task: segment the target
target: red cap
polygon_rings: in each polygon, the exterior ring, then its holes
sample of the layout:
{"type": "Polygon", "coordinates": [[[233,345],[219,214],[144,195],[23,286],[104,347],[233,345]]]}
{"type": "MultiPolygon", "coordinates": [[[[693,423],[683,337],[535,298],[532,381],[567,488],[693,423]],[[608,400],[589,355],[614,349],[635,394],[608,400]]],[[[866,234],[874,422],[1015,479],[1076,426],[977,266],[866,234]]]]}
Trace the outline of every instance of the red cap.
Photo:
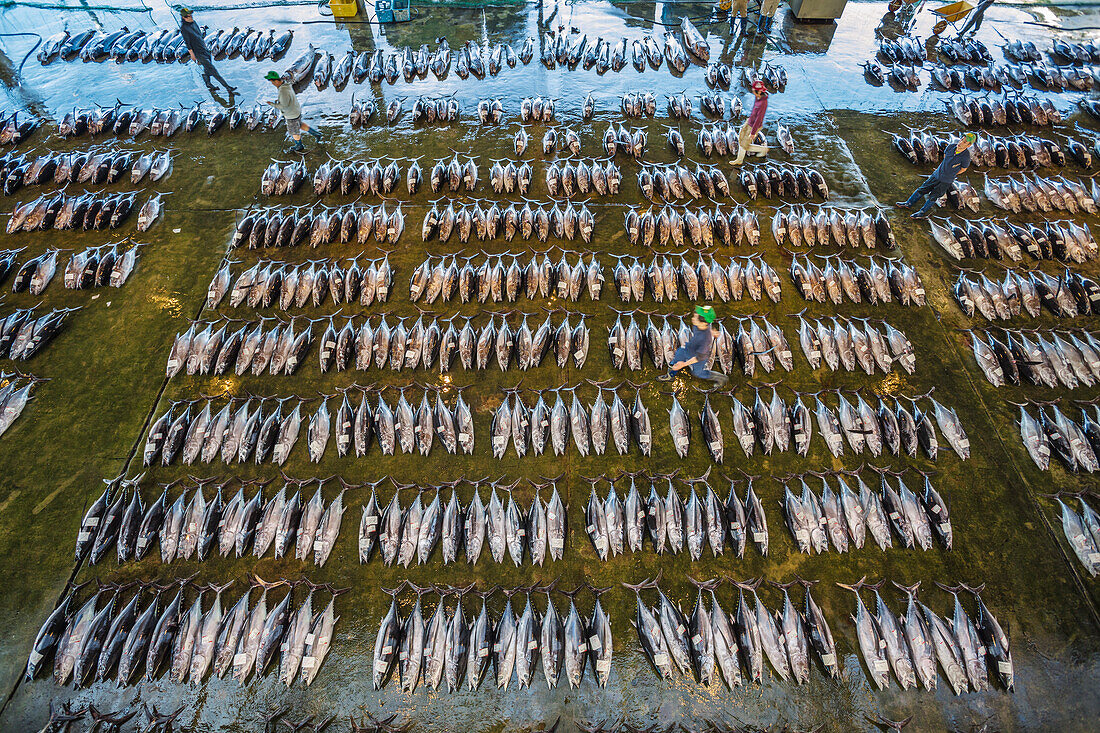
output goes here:
{"type": "Polygon", "coordinates": [[[756,92],[760,92],[767,93],[767,89],[765,85],[761,80],[753,81],[752,90],[756,92]]]}

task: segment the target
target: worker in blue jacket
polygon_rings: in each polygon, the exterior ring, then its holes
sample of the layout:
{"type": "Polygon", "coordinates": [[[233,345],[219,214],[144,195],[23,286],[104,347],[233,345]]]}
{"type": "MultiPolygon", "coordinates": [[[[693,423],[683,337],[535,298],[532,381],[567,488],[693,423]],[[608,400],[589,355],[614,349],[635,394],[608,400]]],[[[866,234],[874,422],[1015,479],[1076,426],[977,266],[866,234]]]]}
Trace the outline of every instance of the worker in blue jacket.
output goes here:
{"type": "Polygon", "coordinates": [[[712,306],[697,306],[692,317],[692,334],[687,344],[676,351],[667,373],[656,378],[660,381],[671,381],[682,369],[689,368],[694,376],[714,382],[716,388],[723,387],[729,381],[725,375],[707,368],[707,364],[713,349],[714,337],[713,324],[716,318],[716,312],[712,306]]]}

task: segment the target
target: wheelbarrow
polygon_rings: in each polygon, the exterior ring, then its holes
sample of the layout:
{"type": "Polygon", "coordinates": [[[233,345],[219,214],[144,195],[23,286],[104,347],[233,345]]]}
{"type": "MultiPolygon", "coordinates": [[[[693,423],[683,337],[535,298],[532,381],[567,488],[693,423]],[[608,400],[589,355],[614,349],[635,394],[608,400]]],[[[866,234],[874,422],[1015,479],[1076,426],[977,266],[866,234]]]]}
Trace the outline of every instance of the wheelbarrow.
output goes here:
{"type": "Polygon", "coordinates": [[[951,3],[937,9],[933,9],[932,13],[940,17],[933,27],[933,35],[937,36],[943,33],[949,24],[953,27],[955,23],[966,18],[974,8],[975,6],[965,0],[958,0],[960,1],[951,3]]]}

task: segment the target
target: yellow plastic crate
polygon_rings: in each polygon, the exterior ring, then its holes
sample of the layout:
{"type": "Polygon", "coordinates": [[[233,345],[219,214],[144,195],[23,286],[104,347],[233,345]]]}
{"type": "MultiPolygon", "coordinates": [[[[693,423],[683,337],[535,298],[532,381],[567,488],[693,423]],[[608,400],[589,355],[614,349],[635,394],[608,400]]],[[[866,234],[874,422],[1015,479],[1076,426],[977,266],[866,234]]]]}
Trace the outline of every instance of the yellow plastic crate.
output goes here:
{"type": "Polygon", "coordinates": [[[348,18],[355,17],[358,13],[358,0],[329,0],[329,5],[335,18],[348,18]]]}
{"type": "Polygon", "coordinates": [[[954,2],[932,11],[934,14],[938,15],[947,21],[953,23],[967,16],[973,10],[975,6],[964,0],[958,2],[954,2]]]}

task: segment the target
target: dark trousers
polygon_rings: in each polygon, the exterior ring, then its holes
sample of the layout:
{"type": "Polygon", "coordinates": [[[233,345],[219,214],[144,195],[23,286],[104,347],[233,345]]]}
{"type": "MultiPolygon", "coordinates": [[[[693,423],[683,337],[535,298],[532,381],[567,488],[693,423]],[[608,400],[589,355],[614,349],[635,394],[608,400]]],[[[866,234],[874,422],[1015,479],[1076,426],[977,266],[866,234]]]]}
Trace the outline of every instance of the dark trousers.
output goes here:
{"type": "Polygon", "coordinates": [[[929,175],[910,197],[906,203],[910,206],[915,206],[923,197],[927,196],[927,200],[918,213],[925,214],[934,205],[936,201],[950,190],[952,184],[943,182],[938,179],[933,175],[929,175]]]}
{"type": "Polygon", "coordinates": [[[203,69],[202,79],[207,85],[211,85],[211,77],[217,79],[228,90],[231,86],[220,74],[214,66],[210,57],[198,57],[198,61],[203,69]]]}
{"type": "Polygon", "coordinates": [[[960,37],[968,32],[975,32],[979,30],[984,20],[984,14],[988,6],[984,7],[980,6],[973,11],[962,28],[959,32],[960,37]]]}

